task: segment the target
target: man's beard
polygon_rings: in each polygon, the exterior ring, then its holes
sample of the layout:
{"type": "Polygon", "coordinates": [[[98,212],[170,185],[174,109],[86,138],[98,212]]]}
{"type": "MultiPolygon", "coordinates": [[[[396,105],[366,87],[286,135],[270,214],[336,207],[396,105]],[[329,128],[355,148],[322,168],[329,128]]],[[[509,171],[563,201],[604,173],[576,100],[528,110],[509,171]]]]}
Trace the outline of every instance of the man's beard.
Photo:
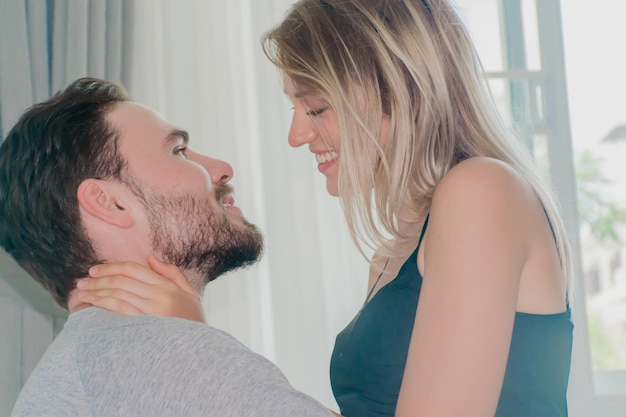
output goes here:
{"type": "MultiPolygon", "coordinates": [[[[241,224],[235,224],[227,214],[212,204],[212,200],[209,196],[202,198],[187,193],[173,196],[162,195],[151,190],[140,196],[145,206],[152,233],[152,242],[155,253],[165,262],[178,266],[186,275],[192,287],[201,292],[208,282],[227,272],[253,264],[261,255],[263,248],[263,237],[256,226],[243,219],[241,224]]],[[[233,191],[230,186],[218,186],[215,190],[216,201],[220,204],[221,197],[233,191]]]]}

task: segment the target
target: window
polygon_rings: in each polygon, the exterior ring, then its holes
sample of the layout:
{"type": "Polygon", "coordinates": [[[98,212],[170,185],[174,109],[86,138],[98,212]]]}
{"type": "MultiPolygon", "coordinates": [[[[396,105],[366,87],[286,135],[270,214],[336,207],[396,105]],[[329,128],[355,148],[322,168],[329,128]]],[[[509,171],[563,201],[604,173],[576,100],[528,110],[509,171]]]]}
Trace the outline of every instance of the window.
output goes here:
{"type": "Polygon", "coordinates": [[[601,289],[600,286],[600,274],[599,269],[597,265],[593,265],[586,269],[584,273],[584,282],[587,295],[593,295],[599,293],[601,289]]]}

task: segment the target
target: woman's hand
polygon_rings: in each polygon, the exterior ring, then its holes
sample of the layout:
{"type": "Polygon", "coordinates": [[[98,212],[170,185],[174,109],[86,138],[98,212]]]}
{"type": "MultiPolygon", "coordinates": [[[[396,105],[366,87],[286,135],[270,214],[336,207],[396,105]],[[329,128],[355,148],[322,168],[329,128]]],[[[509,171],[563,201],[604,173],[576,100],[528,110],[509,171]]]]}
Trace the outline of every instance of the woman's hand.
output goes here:
{"type": "Polygon", "coordinates": [[[174,265],[164,263],[150,255],[147,260],[150,268],[131,262],[113,263],[96,265],[89,270],[90,278],[79,279],[77,283],[79,301],[112,311],[129,315],[150,315],[166,317],[176,317],[201,322],[205,321],[200,295],[191,287],[183,273],[174,265]]]}

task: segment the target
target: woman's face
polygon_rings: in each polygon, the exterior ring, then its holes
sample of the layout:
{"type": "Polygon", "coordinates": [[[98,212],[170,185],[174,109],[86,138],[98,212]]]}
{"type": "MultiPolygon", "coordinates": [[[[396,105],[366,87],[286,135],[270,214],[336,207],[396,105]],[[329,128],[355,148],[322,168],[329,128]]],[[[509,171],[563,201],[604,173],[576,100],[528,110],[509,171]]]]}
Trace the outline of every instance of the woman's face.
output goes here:
{"type": "Polygon", "coordinates": [[[288,137],[289,144],[293,147],[297,147],[308,144],[310,150],[315,156],[319,171],[327,177],[327,191],[334,196],[338,196],[338,178],[340,147],[340,141],[338,122],[334,112],[325,101],[311,92],[299,89],[290,77],[285,74],[284,79],[284,90],[293,105],[293,115],[288,137]]]}
{"type": "MultiPolygon", "coordinates": [[[[339,162],[341,155],[341,140],[337,116],[328,103],[312,92],[300,89],[289,76],[284,75],[284,90],[293,105],[294,111],[288,137],[289,144],[293,147],[299,147],[308,143],[310,150],[315,156],[319,171],[326,176],[326,184],[328,193],[334,196],[339,196],[338,184],[339,162]]],[[[389,121],[388,117],[383,117],[380,137],[385,139],[388,128],[389,121]]],[[[385,141],[381,140],[383,146],[385,141]]]]}

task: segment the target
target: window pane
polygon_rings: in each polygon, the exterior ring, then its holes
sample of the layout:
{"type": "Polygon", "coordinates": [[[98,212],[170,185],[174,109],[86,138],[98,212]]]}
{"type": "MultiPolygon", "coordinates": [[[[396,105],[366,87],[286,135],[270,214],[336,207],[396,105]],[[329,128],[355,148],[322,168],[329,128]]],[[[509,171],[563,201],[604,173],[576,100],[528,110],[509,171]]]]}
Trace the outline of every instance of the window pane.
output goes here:
{"type": "Polygon", "coordinates": [[[499,13],[499,0],[468,0],[470,1],[457,2],[457,10],[464,20],[476,45],[484,67],[487,72],[498,72],[503,70],[503,66],[504,60],[502,54],[502,40],[499,13]]]}
{"type": "Polygon", "coordinates": [[[524,42],[526,54],[527,68],[530,70],[539,70],[541,66],[539,43],[539,38],[537,28],[537,19],[536,0],[522,0],[521,4],[522,16],[522,23],[524,38],[524,42]]]}
{"type": "Polygon", "coordinates": [[[617,46],[626,36],[626,27],[623,23],[626,7],[626,2],[610,0],[596,0],[591,8],[588,2],[561,1],[564,35],[570,114],[578,184],[578,199],[580,218],[580,231],[585,293],[577,295],[586,297],[590,344],[596,390],[603,394],[626,392],[624,377],[626,373],[626,80],[626,57],[617,46]]]}

